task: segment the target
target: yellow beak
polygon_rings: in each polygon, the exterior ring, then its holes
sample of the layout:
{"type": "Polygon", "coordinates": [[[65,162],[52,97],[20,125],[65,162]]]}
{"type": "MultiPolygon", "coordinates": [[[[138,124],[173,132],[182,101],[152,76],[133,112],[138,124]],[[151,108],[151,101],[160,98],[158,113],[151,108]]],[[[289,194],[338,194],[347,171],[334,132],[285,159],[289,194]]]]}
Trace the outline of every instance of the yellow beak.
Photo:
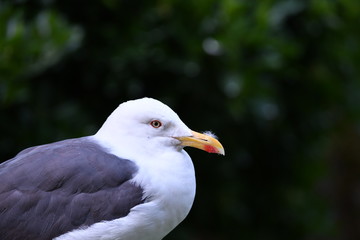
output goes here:
{"type": "Polygon", "coordinates": [[[176,137],[181,143],[182,146],[188,146],[197,148],[206,151],[210,153],[215,153],[223,155],[225,155],[225,152],[223,147],[219,141],[210,135],[198,133],[199,132],[192,131],[192,136],[182,137],[176,137]]]}

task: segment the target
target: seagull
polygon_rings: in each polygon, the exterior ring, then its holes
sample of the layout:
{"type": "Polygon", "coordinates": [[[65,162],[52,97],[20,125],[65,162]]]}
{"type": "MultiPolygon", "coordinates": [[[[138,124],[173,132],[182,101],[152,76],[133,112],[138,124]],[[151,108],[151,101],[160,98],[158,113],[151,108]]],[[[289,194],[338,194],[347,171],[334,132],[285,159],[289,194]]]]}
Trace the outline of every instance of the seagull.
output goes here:
{"type": "Polygon", "coordinates": [[[160,240],[184,220],[191,208],[195,197],[195,173],[192,160],[183,148],[189,146],[209,152],[224,155],[224,148],[212,133],[200,133],[190,130],[170,107],[153,98],[143,98],[122,103],[111,114],[97,133],[91,136],[76,138],[28,148],[20,152],[13,158],[0,165],[0,240],[160,240]]]}

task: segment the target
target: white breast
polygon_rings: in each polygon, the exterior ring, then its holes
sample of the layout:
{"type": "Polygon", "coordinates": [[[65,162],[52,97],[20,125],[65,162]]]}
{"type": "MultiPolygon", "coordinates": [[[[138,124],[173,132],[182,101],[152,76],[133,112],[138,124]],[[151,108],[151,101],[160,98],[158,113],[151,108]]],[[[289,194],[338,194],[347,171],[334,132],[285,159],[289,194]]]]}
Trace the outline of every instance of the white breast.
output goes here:
{"type": "MultiPolygon", "coordinates": [[[[58,240],[150,240],[160,240],[179,224],[186,217],[190,210],[194,200],[195,194],[195,175],[193,165],[191,160],[186,151],[169,151],[161,153],[156,153],[156,161],[146,161],[146,159],[137,159],[132,156],[122,156],[135,161],[139,167],[138,173],[132,180],[143,188],[147,202],[132,208],[129,214],[125,217],[110,221],[106,221],[94,224],[84,229],[74,230],[55,239],[58,240]]],[[[113,154],[125,154],[115,152],[113,154]]],[[[147,156],[150,158],[155,156],[147,156]]]]}

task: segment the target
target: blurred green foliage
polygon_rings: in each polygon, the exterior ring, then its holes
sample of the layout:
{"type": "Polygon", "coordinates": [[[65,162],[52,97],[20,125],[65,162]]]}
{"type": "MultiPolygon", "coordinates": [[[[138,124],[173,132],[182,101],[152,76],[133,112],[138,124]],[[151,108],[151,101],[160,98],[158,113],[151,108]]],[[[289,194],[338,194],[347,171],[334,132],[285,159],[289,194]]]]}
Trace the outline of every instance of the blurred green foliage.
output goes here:
{"type": "Polygon", "coordinates": [[[226,157],[222,158],[189,149],[197,171],[198,186],[197,197],[189,217],[165,239],[236,239],[259,240],[303,239],[320,240],[360,240],[360,155],[357,147],[359,143],[360,91],[360,4],[350,0],[269,0],[257,1],[235,0],[203,0],[193,1],[163,0],[153,1],[107,0],[79,3],[51,0],[0,1],[0,110],[1,122],[0,155],[2,160],[6,160],[25,147],[67,138],[93,134],[113,109],[122,101],[145,96],[155,97],[171,106],[192,129],[199,130],[212,130],[218,134],[226,150],[226,157]]]}
{"type": "Polygon", "coordinates": [[[0,44],[0,67],[2,84],[1,99],[3,103],[20,101],[28,94],[26,83],[28,77],[39,72],[56,63],[63,55],[79,46],[82,35],[81,29],[70,26],[54,11],[50,10],[41,10],[29,19],[24,10],[3,2],[0,9],[0,29],[1,33],[0,44]]]}

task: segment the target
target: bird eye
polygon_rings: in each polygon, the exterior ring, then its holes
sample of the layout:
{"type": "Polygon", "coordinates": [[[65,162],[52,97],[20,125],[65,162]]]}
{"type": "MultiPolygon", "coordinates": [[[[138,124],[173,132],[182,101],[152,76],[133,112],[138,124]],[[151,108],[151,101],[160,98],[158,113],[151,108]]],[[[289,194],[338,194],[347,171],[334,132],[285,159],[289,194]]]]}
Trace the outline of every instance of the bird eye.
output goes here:
{"type": "Polygon", "coordinates": [[[162,126],[162,123],[161,122],[157,120],[154,120],[150,122],[150,125],[155,128],[158,128],[162,126]]]}

